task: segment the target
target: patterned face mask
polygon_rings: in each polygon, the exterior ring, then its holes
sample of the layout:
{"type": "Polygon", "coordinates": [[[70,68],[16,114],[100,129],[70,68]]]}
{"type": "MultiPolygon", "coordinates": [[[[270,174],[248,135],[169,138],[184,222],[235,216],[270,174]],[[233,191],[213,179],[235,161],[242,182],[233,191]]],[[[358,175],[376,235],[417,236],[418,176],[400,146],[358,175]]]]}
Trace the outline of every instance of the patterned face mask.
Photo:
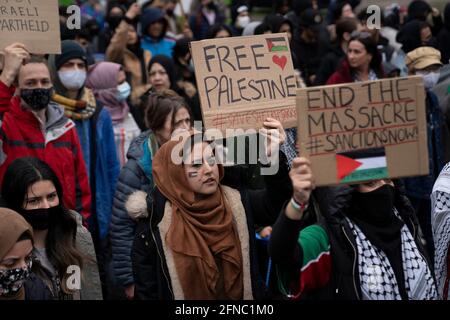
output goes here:
{"type": "Polygon", "coordinates": [[[11,295],[18,292],[22,287],[26,279],[29,277],[32,264],[31,258],[27,263],[27,268],[19,268],[0,270],[0,295],[11,295]]]}
{"type": "Polygon", "coordinates": [[[33,111],[38,111],[42,110],[46,108],[50,102],[53,94],[53,87],[49,88],[45,88],[27,89],[21,89],[21,94],[20,96],[33,111]]]}

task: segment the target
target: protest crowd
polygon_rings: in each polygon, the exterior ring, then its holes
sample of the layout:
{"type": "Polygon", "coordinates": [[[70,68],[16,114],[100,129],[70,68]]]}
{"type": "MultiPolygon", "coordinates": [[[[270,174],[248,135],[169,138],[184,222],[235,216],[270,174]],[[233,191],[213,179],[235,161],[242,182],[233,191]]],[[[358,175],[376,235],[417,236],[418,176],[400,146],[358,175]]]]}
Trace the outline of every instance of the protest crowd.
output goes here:
{"type": "MultiPolygon", "coordinates": [[[[281,300],[449,300],[450,284],[450,1],[405,1],[382,6],[378,21],[360,0],[194,0],[183,6],[176,0],[59,0],[60,53],[35,54],[20,39],[0,48],[0,300],[281,300]],[[345,112],[345,124],[336,118],[329,119],[331,131],[350,132],[351,139],[338,136],[328,140],[335,150],[360,149],[373,143],[376,160],[392,167],[387,145],[406,146],[403,140],[415,135],[427,151],[404,154],[394,164],[399,169],[421,160],[421,174],[382,176],[331,184],[337,173],[324,167],[318,172],[314,155],[304,153],[301,124],[288,126],[273,116],[261,117],[261,131],[241,151],[247,155],[263,139],[262,154],[273,162],[221,163],[216,142],[203,134],[206,126],[205,100],[222,108],[239,100],[251,108],[258,108],[258,99],[268,101],[295,96],[297,88],[327,90],[335,85],[356,85],[385,79],[404,79],[421,79],[424,126],[372,135],[359,119],[371,119],[383,126],[418,120],[409,104],[385,104],[375,116],[354,102],[345,112]],[[270,82],[256,77],[267,72],[258,45],[252,45],[253,58],[245,59],[240,47],[204,47],[207,69],[194,62],[195,42],[215,39],[225,45],[228,38],[237,38],[243,45],[258,36],[278,34],[268,45],[271,52],[290,52],[289,60],[272,59],[279,71],[292,64],[293,74],[275,74],[270,82]],[[81,28],[69,28],[71,4],[81,8],[81,28]],[[230,70],[246,70],[245,64],[251,60],[257,65],[248,78],[237,80],[230,70]],[[260,173],[276,160],[278,170],[269,176],[260,173]]],[[[403,100],[406,90],[398,89],[389,100],[403,100]]],[[[322,103],[309,92],[310,110],[322,103]]],[[[324,117],[312,121],[317,125],[329,121],[324,117]]],[[[329,104],[334,99],[330,93],[322,101],[329,104]]],[[[0,23],[0,36],[9,27],[0,23]]],[[[227,137],[223,148],[234,146],[227,137]]]]}

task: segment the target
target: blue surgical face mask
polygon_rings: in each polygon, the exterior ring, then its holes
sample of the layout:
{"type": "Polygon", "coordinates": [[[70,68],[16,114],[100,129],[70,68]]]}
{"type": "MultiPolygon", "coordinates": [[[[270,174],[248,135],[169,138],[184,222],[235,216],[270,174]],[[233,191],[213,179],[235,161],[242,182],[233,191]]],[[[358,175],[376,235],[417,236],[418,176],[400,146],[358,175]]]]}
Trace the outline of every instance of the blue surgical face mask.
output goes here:
{"type": "Polygon", "coordinates": [[[117,95],[117,99],[122,102],[123,101],[124,101],[130,96],[131,92],[131,88],[128,82],[124,82],[117,87],[118,92],[117,95]]]}

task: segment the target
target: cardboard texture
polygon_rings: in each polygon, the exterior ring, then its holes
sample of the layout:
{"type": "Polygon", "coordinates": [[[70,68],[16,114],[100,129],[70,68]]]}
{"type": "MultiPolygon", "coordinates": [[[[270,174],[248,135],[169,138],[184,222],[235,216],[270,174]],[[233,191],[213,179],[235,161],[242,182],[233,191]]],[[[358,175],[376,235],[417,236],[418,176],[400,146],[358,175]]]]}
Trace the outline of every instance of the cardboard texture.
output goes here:
{"type": "Polygon", "coordinates": [[[295,98],[297,86],[287,37],[286,33],[254,36],[206,40],[191,43],[191,52],[194,64],[204,123],[206,129],[214,128],[221,130],[224,136],[229,136],[234,134],[227,134],[226,129],[230,128],[251,129],[258,129],[262,127],[265,118],[270,117],[280,120],[284,127],[295,127],[297,119],[295,104],[295,98]]]}
{"type": "Polygon", "coordinates": [[[58,4],[58,0],[0,0],[0,50],[15,42],[19,42],[24,44],[30,53],[39,54],[48,54],[53,53],[58,54],[61,52],[60,37],[60,30],[58,4]]]}
{"type": "Polygon", "coordinates": [[[346,183],[355,183],[383,178],[397,178],[429,174],[425,94],[422,77],[417,76],[337,85],[297,89],[298,138],[301,155],[310,158],[317,186],[335,185],[346,183]]]}

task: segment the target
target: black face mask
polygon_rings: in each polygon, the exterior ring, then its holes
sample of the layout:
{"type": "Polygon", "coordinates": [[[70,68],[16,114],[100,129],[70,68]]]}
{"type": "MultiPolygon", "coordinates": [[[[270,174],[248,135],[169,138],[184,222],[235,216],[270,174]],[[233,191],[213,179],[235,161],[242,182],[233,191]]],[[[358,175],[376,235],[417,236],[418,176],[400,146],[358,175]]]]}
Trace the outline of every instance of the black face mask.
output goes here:
{"type": "Polygon", "coordinates": [[[426,41],[425,46],[434,47],[432,48],[437,48],[437,41],[435,37],[432,37],[430,40],[426,41]]]}
{"type": "Polygon", "coordinates": [[[51,219],[51,217],[58,213],[61,209],[60,206],[53,206],[55,207],[30,210],[21,210],[20,213],[28,223],[32,226],[34,230],[47,230],[49,227],[49,222],[51,219]]]}
{"type": "Polygon", "coordinates": [[[216,7],[215,3],[212,1],[206,5],[206,8],[210,10],[215,10],[216,8],[216,7]]]}
{"type": "Polygon", "coordinates": [[[46,108],[50,102],[53,94],[53,87],[49,88],[27,89],[20,89],[20,96],[23,101],[34,111],[38,111],[42,110],[46,108]]]}
{"type": "Polygon", "coordinates": [[[111,29],[111,30],[115,30],[118,26],[122,20],[124,18],[121,16],[111,16],[107,18],[107,20],[108,24],[111,29]]]}
{"type": "Polygon", "coordinates": [[[373,191],[365,193],[358,192],[354,192],[351,206],[353,214],[363,221],[378,226],[382,226],[391,222],[394,217],[393,211],[395,199],[395,189],[392,185],[386,184],[373,191]]]}

